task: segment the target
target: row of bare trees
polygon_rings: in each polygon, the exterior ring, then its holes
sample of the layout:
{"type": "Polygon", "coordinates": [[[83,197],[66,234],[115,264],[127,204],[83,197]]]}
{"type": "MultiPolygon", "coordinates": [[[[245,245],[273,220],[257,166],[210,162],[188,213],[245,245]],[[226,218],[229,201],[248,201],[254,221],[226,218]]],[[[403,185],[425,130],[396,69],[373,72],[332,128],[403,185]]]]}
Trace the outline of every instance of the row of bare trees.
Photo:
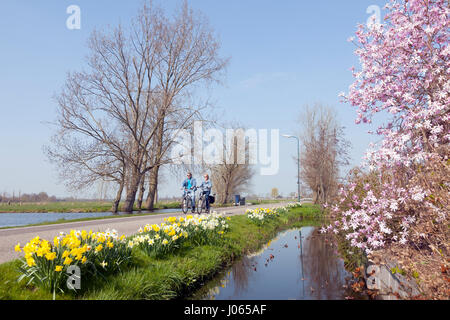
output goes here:
{"type": "Polygon", "coordinates": [[[0,194],[0,203],[3,202],[9,203],[22,202],[56,202],[57,200],[56,196],[50,196],[45,192],[41,192],[37,194],[35,193],[28,194],[19,192],[17,196],[13,191],[13,195],[10,195],[5,192],[2,194],[0,194]]]}
{"type": "Polygon", "coordinates": [[[56,164],[62,179],[71,190],[88,188],[98,181],[114,182],[118,187],[112,210],[117,213],[124,190],[126,195],[121,211],[132,212],[135,201],[140,208],[147,190],[146,208],[153,209],[161,167],[172,162],[169,152],[173,142],[173,136],[180,130],[190,127],[194,120],[204,118],[207,104],[197,101],[199,86],[207,86],[218,81],[228,61],[219,56],[220,46],[205,18],[191,9],[185,2],[175,15],[170,17],[152,3],[146,2],[128,29],[120,25],[109,31],[93,31],[88,43],[90,51],[86,70],[69,73],[64,87],[56,97],[58,105],[56,113],[55,132],[50,146],[44,147],[50,161],[56,164]]]}

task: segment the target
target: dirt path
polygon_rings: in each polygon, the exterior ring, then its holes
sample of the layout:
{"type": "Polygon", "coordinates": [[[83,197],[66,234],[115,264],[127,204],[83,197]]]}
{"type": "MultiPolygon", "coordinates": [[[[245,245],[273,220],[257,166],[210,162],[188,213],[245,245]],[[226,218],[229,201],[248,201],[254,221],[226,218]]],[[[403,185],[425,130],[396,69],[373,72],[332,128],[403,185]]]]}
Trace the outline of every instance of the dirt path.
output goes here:
{"type": "MultiPolygon", "coordinates": [[[[165,217],[176,216],[181,216],[184,214],[180,213],[172,213],[150,216],[128,217],[97,220],[38,226],[13,228],[0,230],[0,264],[20,257],[23,255],[14,251],[14,246],[19,242],[22,246],[38,235],[42,238],[50,241],[61,232],[69,232],[74,229],[79,230],[105,231],[107,229],[116,229],[120,235],[124,234],[127,236],[137,233],[138,229],[147,224],[159,224],[163,222],[165,217]]],[[[213,210],[230,216],[244,214],[246,209],[261,207],[269,208],[278,207],[287,203],[276,203],[272,204],[250,206],[218,208],[213,210]]]]}

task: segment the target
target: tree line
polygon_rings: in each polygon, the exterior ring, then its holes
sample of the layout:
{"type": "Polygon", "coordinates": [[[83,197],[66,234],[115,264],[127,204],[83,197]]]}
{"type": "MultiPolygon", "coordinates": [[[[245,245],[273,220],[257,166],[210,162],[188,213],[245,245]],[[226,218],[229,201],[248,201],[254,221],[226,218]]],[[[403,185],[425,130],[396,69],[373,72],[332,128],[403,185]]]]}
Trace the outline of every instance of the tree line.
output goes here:
{"type": "Polygon", "coordinates": [[[28,202],[55,202],[59,200],[54,196],[49,196],[46,192],[34,193],[29,194],[25,193],[24,194],[20,193],[16,196],[16,194],[10,195],[5,192],[6,193],[0,194],[0,203],[7,203],[28,202]]]}

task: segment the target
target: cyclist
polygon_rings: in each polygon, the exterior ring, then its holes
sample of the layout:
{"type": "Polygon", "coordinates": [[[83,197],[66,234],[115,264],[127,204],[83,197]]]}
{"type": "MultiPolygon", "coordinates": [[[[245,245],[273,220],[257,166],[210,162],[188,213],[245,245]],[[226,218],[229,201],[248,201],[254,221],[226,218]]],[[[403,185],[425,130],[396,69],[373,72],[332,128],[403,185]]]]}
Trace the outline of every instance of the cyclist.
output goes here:
{"type": "Polygon", "coordinates": [[[204,175],[204,180],[199,187],[202,188],[202,192],[205,196],[206,207],[206,211],[208,214],[210,210],[210,206],[209,197],[211,192],[212,186],[212,184],[210,180],[209,179],[209,175],[207,174],[204,175]]]}
{"type": "Polygon", "coordinates": [[[189,172],[187,175],[187,179],[184,180],[182,184],[182,188],[188,193],[191,195],[192,205],[192,213],[196,212],[195,211],[195,192],[197,188],[196,186],[196,182],[195,178],[192,178],[192,174],[189,172]]]}

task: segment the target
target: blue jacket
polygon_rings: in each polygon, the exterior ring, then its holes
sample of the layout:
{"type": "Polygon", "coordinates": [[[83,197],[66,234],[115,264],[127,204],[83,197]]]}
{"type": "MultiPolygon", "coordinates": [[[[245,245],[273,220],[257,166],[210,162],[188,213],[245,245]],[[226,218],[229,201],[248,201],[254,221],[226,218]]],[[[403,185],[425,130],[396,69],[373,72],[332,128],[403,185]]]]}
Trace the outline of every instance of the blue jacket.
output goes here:
{"type": "MultiPolygon", "coordinates": [[[[191,189],[194,190],[196,189],[196,182],[195,178],[191,178],[191,189]]],[[[182,186],[184,189],[188,189],[188,184],[189,184],[188,180],[190,179],[185,179],[182,184],[182,186]]]]}
{"type": "Polygon", "coordinates": [[[206,181],[203,181],[199,187],[204,189],[203,190],[203,191],[207,191],[211,192],[212,186],[212,184],[210,180],[206,181]]]}

